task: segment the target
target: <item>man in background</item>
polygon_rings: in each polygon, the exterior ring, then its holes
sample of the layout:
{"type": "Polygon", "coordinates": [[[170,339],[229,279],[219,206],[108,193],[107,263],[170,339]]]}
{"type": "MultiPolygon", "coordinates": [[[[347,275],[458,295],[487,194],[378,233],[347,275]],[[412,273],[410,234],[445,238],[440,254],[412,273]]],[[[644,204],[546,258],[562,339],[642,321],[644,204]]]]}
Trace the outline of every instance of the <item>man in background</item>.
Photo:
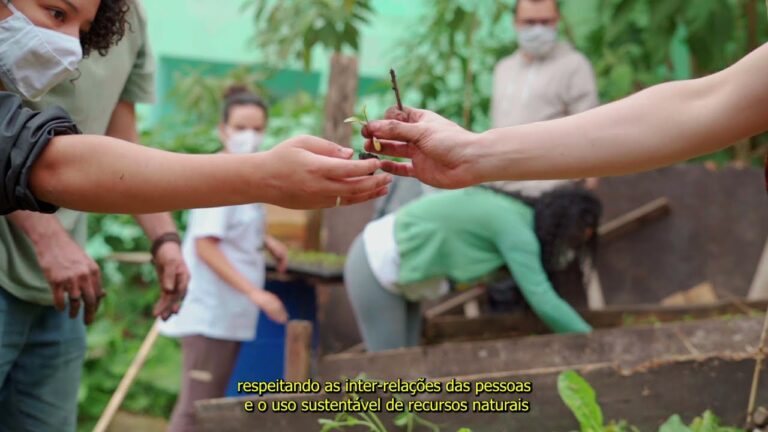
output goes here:
{"type": "MultiPolygon", "coordinates": [[[[83,250],[87,237],[87,214],[62,209],[53,215],[19,211],[0,219],[0,420],[0,431],[72,432],[76,429],[78,392],[86,345],[85,325],[93,320],[102,293],[99,267],[83,250]]],[[[95,52],[80,64],[77,76],[59,85],[32,108],[40,109],[52,105],[60,105],[71,115],[84,133],[106,135],[138,143],[135,103],[154,103],[154,63],[149,46],[144,13],[138,0],[132,3],[127,13],[129,26],[123,39],[104,56],[95,52]]],[[[155,315],[166,318],[177,310],[189,279],[188,271],[182,257],[175,225],[169,213],[134,216],[151,241],[153,260],[163,292],[154,310],[155,315]]]]}
{"type": "MultiPolygon", "coordinates": [[[[591,109],[599,104],[594,73],[588,59],[569,44],[558,40],[558,27],[560,20],[560,9],[556,0],[518,0],[515,6],[514,21],[519,47],[516,52],[498,62],[494,70],[491,109],[492,128],[499,128],[560,118],[591,109]]],[[[510,192],[517,192],[534,197],[562,185],[569,184],[570,180],[545,180],[547,181],[496,182],[491,185],[510,192]]],[[[587,179],[587,187],[596,187],[596,179],[587,179]]]]}

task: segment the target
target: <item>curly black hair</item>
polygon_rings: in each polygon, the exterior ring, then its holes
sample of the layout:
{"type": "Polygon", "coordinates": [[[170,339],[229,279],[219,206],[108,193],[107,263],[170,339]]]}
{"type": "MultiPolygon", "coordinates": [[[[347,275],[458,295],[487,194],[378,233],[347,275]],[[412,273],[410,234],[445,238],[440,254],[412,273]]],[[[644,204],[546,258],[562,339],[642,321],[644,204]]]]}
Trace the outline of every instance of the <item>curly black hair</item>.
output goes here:
{"type": "Polygon", "coordinates": [[[573,258],[581,258],[590,257],[594,262],[597,249],[597,237],[598,226],[602,212],[602,204],[594,194],[586,190],[577,188],[560,188],[544,194],[533,202],[533,207],[535,211],[535,231],[541,246],[541,257],[544,268],[548,274],[562,269],[567,264],[562,261],[567,258],[568,251],[574,253],[573,258]],[[588,239],[584,239],[587,230],[591,230],[592,234],[588,239]]]}
{"type": "Polygon", "coordinates": [[[543,267],[548,274],[555,272],[562,269],[566,255],[569,251],[574,253],[575,257],[584,258],[586,254],[591,257],[594,263],[597,247],[597,234],[598,226],[602,212],[602,204],[595,194],[587,190],[575,187],[563,187],[547,192],[536,198],[525,196],[515,192],[508,192],[488,186],[480,186],[523,202],[533,208],[535,224],[534,230],[540,244],[543,267]],[[593,234],[589,239],[584,240],[584,234],[590,228],[593,234]]]}
{"type": "MultiPolygon", "coordinates": [[[[526,204],[534,210],[534,231],[539,242],[541,262],[545,271],[555,290],[559,291],[555,276],[569,267],[574,261],[581,262],[588,259],[594,264],[596,259],[598,237],[597,233],[599,221],[602,214],[602,206],[598,198],[592,193],[586,190],[574,187],[565,187],[548,192],[537,198],[528,197],[515,192],[504,191],[490,186],[480,186],[526,204]],[[585,240],[585,234],[589,228],[593,234],[585,240]]],[[[511,276],[487,285],[491,310],[499,312],[509,312],[518,309],[528,310],[530,308],[518,288],[516,280],[511,276]]]]}
{"type": "Polygon", "coordinates": [[[86,57],[94,50],[98,52],[101,56],[105,56],[110,48],[118,43],[123,37],[129,25],[126,20],[126,16],[131,6],[130,4],[131,0],[101,0],[101,2],[91,27],[88,31],[81,34],[80,39],[84,57],[86,57]]]}

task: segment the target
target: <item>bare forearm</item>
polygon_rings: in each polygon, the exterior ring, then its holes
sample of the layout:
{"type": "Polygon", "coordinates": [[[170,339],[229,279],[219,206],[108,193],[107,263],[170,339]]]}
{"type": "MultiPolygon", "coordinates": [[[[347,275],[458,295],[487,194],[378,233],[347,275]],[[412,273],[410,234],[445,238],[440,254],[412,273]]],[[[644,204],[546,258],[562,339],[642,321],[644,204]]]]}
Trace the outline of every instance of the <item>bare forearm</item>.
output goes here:
{"type": "Polygon", "coordinates": [[[8,220],[27,236],[35,247],[40,247],[46,240],[59,235],[68,235],[66,231],[56,217],[52,215],[26,211],[17,211],[6,216],[8,220]]]}
{"type": "Polygon", "coordinates": [[[41,199],[64,207],[93,212],[116,212],[137,214],[189,208],[230,205],[262,200],[267,201],[267,196],[260,192],[267,188],[257,188],[261,155],[236,156],[222,155],[183,155],[132,145],[111,138],[85,135],[55,137],[41,156],[32,172],[31,181],[32,191],[41,199]]]}
{"type": "Polygon", "coordinates": [[[231,262],[221,250],[218,245],[218,240],[210,238],[201,238],[196,240],[196,250],[199,257],[225,282],[237,291],[247,295],[256,289],[232,264],[231,262]]]}
{"type": "MultiPolygon", "coordinates": [[[[129,142],[139,144],[135,106],[134,102],[123,101],[119,101],[112,114],[106,133],[107,136],[119,139],[129,142]]],[[[134,217],[149,239],[152,241],[162,234],[170,232],[176,232],[176,226],[170,214],[168,213],[152,213],[154,214],[134,215],[134,217]]]]}
{"type": "Polygon", "coordinates": [[[141,227],[150,241],[154,241],[158,237],[163,234],[171,232],[177,232],[177,228],[170,213],[154,213],[150,214],[134,215],[134,218],[141,227]]]}
{"type": "Polygon", "coordinates": [[[480,145],[475,149],[479,172],[484,172],[488,179],[523,179],[570,178],[617,175],[657,168],[721,149],[735,142],[768,129],[768,77],[758,72],[768,66],[768,47],[764,46],[729,69],[702,79],[669,83],[653,87],[630,97],[581,114],[554,121],[489,131],[483,134],[480,145]]]}

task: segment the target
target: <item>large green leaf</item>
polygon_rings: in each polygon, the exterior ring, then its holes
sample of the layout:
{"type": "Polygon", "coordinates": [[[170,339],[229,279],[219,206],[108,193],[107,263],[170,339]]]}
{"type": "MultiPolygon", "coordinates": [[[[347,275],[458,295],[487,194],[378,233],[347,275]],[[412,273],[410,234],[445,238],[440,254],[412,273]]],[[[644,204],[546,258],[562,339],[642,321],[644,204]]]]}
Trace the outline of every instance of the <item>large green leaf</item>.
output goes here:
{"type": "Polygon", "coordinates": [[[684,424],[680,416],[676,414],[672,416],[660,427],[659,432],[692,432],[690,428],[684,424]]]}
{"type": "Polygon", "coordinates": [[[581,432],[602,432],[604,427],[603,415],[600,407],[597,402],[595,392],[588,382],[575,371],[565,371],[560,374],[557,383],[559,395],[574,415],[580,424],[581,432]]]}

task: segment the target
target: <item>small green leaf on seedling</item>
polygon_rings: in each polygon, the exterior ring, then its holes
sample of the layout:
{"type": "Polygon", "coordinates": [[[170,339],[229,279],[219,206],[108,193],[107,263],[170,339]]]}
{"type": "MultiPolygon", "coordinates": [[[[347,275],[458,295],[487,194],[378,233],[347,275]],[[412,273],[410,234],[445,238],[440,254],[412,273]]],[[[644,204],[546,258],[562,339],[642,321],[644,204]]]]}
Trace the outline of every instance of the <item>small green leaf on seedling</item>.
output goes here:
{"type": "Polygon", "coordinates": [[[364,122],[359,118],[355,116],[353,116],[344,120],[344,123],[351,123],[360,124],[364,122]]]}
{"type": "Polygon", "coordinates": [[[367,109],[366,105],[363,105],[361,111],[364,122],[367,123],[369,122],[367,114],[367,109]]]}

